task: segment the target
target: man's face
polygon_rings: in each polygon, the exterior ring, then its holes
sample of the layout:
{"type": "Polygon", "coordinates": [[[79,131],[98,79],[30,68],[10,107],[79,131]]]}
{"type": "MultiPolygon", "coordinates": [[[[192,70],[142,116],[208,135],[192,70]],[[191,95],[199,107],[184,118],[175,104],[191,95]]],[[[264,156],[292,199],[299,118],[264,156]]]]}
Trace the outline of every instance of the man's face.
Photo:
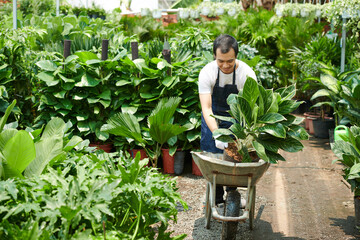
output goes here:
{"type": "Polygon", "coordinates": [[[222,53],[219,47],[216,51],[216,55],[215,58],[218,65],[218,66],[223,73],[228,74],[232,73],[234,70],[234,66],[236,58],[234,49],[231,48],[229,52],[225,53],[222,53]]]}

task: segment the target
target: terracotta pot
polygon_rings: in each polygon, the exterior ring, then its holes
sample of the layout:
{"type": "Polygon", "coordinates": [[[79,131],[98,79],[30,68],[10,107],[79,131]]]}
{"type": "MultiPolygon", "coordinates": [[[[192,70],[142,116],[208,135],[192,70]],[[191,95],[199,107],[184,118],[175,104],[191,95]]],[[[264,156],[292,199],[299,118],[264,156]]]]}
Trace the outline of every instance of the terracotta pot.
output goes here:
{"type": "Polygon", "coordinates": [[[89,146],[91,147],[95,147],[99,150],[103,150],[108,153],[110,153],[113,147],[113,144],[111,143],[90,143],[89,146]]]}
{"type": "Polygon", "coordinates": [[[162,153],[163,167],[164,173],[174,174],[174,155],[172,156],[170,156],[169,151],[169,149],[162,149],[162,153]]]}
{"type": "Polygon", "coordinates": [[[309,129],[308,127],[309,133],[313,135],[314,134],[314,130],[313,121],[317,119],[318,118],[311,117],[307,117],[308,121],[308,125],[309,129]]]}
{"type": "Polygon", "coordinates": [[[193,159],[192,157],[192,174],[198,176],[203,176],[200,170],[193,159]]]}

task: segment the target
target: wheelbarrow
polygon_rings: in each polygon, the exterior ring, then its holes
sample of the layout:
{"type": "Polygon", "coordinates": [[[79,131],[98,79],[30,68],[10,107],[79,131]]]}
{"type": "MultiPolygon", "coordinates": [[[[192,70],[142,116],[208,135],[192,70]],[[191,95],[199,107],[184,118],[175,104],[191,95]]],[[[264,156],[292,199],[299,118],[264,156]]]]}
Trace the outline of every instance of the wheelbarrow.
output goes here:
{"type": "Polygon", "coordinates": [[[211,217],[215,219],[223,221],[222,228],[222,239],[236,239],[237,229],[238,222],[244,222],[249,218],[249,226],[251,230],[253,229],[256,191],[256,184],[270,166],[270,163],[260,159],[258,162],[244,163],[236,163],[223,160],[223,154],[217,154],[206,152],[191,152],[194,160],[201,172],[203,176],[207,181],[205,208],[205,227],[210,230],[210,223],[211,217]],[[224,206],[224,214],[220,214],[217,210],[215,202],[216,190],[216,184],[232,187],[239,187],[246,188],[245,206],[241,206],[241,198],[239,192],[235,190],[228,191],[224,206]],[[240,216],[240,208],[244,208],[242,216],[240,216]]]}

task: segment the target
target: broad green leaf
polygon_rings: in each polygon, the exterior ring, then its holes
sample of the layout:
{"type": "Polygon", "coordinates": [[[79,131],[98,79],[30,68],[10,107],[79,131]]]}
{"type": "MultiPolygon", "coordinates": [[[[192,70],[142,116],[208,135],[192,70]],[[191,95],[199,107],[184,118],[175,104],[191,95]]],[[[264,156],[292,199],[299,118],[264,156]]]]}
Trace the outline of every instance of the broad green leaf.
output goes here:
{"type": "Polygon", "coordinates": [[[212,134],[215,139],[217,139],[219,136],[224,135],[230,136],[234,133],[228,129],[217,129],[215,130],[214,130],[212,134]]]}
{"type": "Polygon", "coordinates": [[[90,60],[95,59],[99,59],[96,54],[95,54],[91,52],[83,51],[81,52],[76,52],[74,55],[78,56],[80,61],[84,63],[85,63],[90,60]]]}
{"type": "Polygon", "coordinates": [[[319,97],[325,97],[323,96],[328,97],[331,95],[327,89],[321,89],[319,90],[314,94],[313,95],[310,100],[313,100],[319,97]]]}
{"type": "Polygon", "coordinates": [[[288,132],[289,136],[290,136],[298,140],[307,140],[309,136],[305,129],[302,127],[298,125],[295,125],[290,127],[291,130],[288,132]]]}
{"type": "Polygon", "coordinates": [[[251,126],[253,122],[252,115],[252,110],[248,101],[245,99],[241,97],[238,97],[238,99],[239,107],[241,112],[242,118],[243,116],[245,120],[247,125],[251,126]]]}
{"type": "Polygon", "coordinates": [[[282,115],[278,113],[268,113],[264,115],[259,118],[258,121],[260,123],[266,123],[270,124],[278,122],[285,120],[287,119],[282,115]]]}
{"type": "Polygon", "coordinates": [[[339,87],[337,83],[337,79],[334,77],[330,75],[326,74],[322,74],[320,77],[320,79],[322,83],[324,86],[332,91],[337,94],[338,92],[339,94],[339,87]]]}
{"type": "Polygon", "coordinates": [[[284,151],[291,152],[297,152],[302,150],[303,148],[303,146],[301,142],[293,138],[287,138],[284,140],[278,140],[282,142],[280,142],[280,148],[284,150],[284,151]]]}
{"type": "Polygon", "coordinates": [[[120,87],[123,86],[131,84],[131,82],[126,80],[120,80],[116,82],[116,86],[120,87]]]}
{"type": "Polygon", "coordinates": [[[137,112],[138,108],[138,107],[126,105],[123,105],[121,108],[121,110],[123,113],[134,114],[137,112]]]}
{"type": "Polygon", "coordinates": [[[234,134],[236,136],[241,139],[245,139],[246,137],[246,135],[244,129],[240,124],[236,123],[234,124],[229,128],[234,134]]]}
{"type": "MultiPolygon", "coordinates": [[[[35,159],[36,153],[34,144],[32,139],[29,133],[23,130],[19,130],[17,134],[8,141],[5,145],[2,152],[6,163],[9,167],[21,173],[22,173],[29,164],[35,159]]],[[[5,171],[6,177],[10,177],[12,176],[5,171]]]]}
{"type": "Polygon", "coordinates": [[[66,145],[63,150],[65,151],[69,151],[74,148],[80,143],[84,140],[80,137],[75,135],[75,137],[74,135],[66,145]]]}
{"type": "Polygon", "coordinates": [[[360,178],[360,163],[356,163],[358,164],[354,164],[350,169],[349,176],[348,174],[348,179],[356,179],[360,178]]]}
{"type": "Polygon", "coordinates": [[[19,130],[13,129],[7,129],[3,131],[0,134],[0,152],[2,151],[6,144],[11,138],[15,136],[18,131],[19,130]]]}
{"type": "Polygon", "coordinates": [[[275,124],[266,125],[264,126],[259,128],[259,131],[262,131],[279,138],[285,138],[286,136],[286,131],[283,125],[279,123],[275,124]]]}
{"type": "Polygon", "coordinates": [[[290,100],[295,96],[296,92],[296,90],[295,85],[293,85],[286,87],[277,89],[276,92],[280,93],[281,96],[283,100],[290,100]]]}
{"type": "Polygon", "coordinates": [[[75,82],[75,80],[67,78],[61,74],[59,72],[58,76],[66,83],[71,83],[75,82]]]}
{"type": "MultiPolygon", "coordinates": [[[[43,171],[50,161],[57,156],[62,153],[63,145],[63,136],[54,134],[53,136],[48,137],[44,138],[44,134],[41,139],[41,140],[35,143],[36,153],[36,157],[28,166],[25,171],[25,175],[26,177],[30,177],[39,176],[43,171]]],[[[46,132],[46,127],[45,130],[46,132]]]]}
{"type": "Polygon", "coordinates": [[[270,160],[267,155],[265,151],[265,149],[263,145],[256,141],[253,141],[252,144],[256,151],[258,156],[265,161],[269,162],[270,160]]]}
{"type": "Polygon", "coordinates": [[[50,138],[56,135],[63,137],[65,127],[65,123],[62,119],[58,118],[54,118],[50,120],[46,126],[42,135],[41,139],[50,138]]]}
{"type": "Polygon", "coordinates": [[[111,100],[111,92],[109,89],[104,91],[99,95],[98,96],[99,98],[107,100],[111,100]]]}
{"type": "Polygon", "coordinates": [[[78,122],[77,125],[78,130],[81,132],[86,132],[90,130],[90,128],[88,122],[82,121],[83,122],[78,122]]]}
{"type": "Polygon", "coordinates": [[[89,75],[90,74],[85,73],[81,78],[81,81],[75,84],[75,86],[80,87],[94,87],[98,85],[101,81],[96,79],[89,75]]]}
{"type": "Polygon", "coordinates": [[[51,73],[45,72],[41,72],[37,75],[37,79],[38,78],[46,83],[47,86],[54,86],[58,84],[59,82],[59,80],[58,79],[54,79],[54,77],[51,73]]]}
{"type": "Polygon", "coordinates": [[[47,60],[43,60],[36,63],[36,65],[40,68],[45,71],[49,71],[52,72],[56,70],[57,70],[57,66],[53,61],[47,60]]]}
{"type": "Polygon", "coordinates": [[[288,114],[292,112],[298,108],[301,103],[302,102],[298,102],[291,100],[286,100],[282,102],[279,105],[278,113],[283,114],[283,115],[288,114]]]}
{"type": "Polygon", "coordinates": [[[259,96],[259,92],[258,83],[252,78],[248,77],[246,81],[245,82],[243,89],[243,93],[242,97],[245,99],[246,99],[250,106],[250,108],[253,108],[259,96]]]}

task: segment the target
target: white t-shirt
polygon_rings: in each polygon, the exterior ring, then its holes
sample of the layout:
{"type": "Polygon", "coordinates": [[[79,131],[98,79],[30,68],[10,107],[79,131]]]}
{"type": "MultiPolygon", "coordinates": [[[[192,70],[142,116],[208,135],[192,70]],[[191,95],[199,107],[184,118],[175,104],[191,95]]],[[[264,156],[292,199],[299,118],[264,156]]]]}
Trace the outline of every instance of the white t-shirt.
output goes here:
{"type": "MultiPolygon", "coordinates": [[[[218,66],[216,60],[214,60],[206,65],[200,72],[199,77],[198,86],[199,90],[199,94],[208,94],[208,93],[212,94],[216,81],[218,72],[219,71],[219,86],[222,87],[227,84],[232,84],[233,78],[233,73],[228,74],[224,74],[223,72],[219,70],[218,66]]],[[[236,65],[238,65],[235,71],[236,77],[235,82],[237,86],[238,90],[242,89],[247,78],[250,77],[257,80],[255,73],[247,64],[239,60],[236,60],[236,65]]]]}

